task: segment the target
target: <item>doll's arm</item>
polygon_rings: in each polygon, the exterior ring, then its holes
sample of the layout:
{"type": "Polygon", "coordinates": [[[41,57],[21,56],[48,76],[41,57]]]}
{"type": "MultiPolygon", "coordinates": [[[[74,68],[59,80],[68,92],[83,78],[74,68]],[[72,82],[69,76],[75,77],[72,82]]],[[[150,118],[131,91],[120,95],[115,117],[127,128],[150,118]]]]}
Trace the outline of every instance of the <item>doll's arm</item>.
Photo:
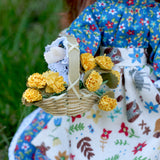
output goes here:
{"type": "Polygon", "coordinates": [[[157,5],[152,12],[153,14],[148,15],[150,16],[149,35],[149,42],[152,48],[152,52],[150,56],[150,61],[153,66],[154,70],[154,74],[156,75],[159,80],[160,78],[160,6],[158,6],[158,3],[157,5]]]}
{"type": "Polygon", "coordinates": [[[160,4],[156,4],[158,5],[154,8],[154,11],[153,9],[154,14],[151,14],[150,17],[150,25],[149,42],[152,48],[152,52],[150,56],[150,61],[154,69],[154,73],[158,80],[158,81],[155,82],[156,87],[159,88],[160,88],[160,80],[159,82],[160,78],[160,4]]]}
{"type": "Polygon", "coordinates": [[[67,31],[67,33],[74,36],[77,40],[79,44],[80,49],[80,53],[85,53],[87,52],[93,54],[91,55],[95,55],[95,54],[98,49],[101,42],[101,34],[99,26],[99,23],[100,17],[105,8],[106,3],[101,2],[95,2],[94,4],[86,8],[80,15],[70,26],[67,31]]]}

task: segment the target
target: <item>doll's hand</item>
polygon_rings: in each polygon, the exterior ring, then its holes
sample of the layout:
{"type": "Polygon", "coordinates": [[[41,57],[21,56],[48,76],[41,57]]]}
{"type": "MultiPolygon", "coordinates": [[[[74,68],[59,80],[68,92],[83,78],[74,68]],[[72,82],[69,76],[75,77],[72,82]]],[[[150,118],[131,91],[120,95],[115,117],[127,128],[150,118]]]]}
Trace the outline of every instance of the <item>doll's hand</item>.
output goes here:
{"type": "Polygon", "coordinates": [[[55,63],[59,61],[64,59],[65,55],[65,51],[66,52],[64,48],[58,47],[51,47],[49,51],[47,51],[44,55],[45,60],[48,64],[55,63]]]}

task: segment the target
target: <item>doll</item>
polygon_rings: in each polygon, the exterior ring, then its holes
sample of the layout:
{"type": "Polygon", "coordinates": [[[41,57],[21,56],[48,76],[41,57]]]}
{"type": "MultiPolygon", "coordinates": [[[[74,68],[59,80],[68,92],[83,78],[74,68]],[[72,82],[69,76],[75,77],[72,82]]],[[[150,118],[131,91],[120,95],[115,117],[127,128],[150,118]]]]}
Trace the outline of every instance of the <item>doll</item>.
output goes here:
{"type": "MultiPolygon", "coordinates": [[[[69,160],[74,160],[84,159],[92,160],[105,159],[128,160],[145,159],[156,160],[160,159],[160,96],[159,92],[153,83],[160,78],[160,65],[159,61],[160,57],[160,5],[152,0],[97,0],[96,2],[90,1],[82,1],[83,7],[81,8],[77,1],[71,1],[75,6],[75,15],[71,12],[69,19],[72,24],[59,36],[63,37],[66,34],[74,36],[79,44],[80,53],[91,53],[94,57],[98,54],[102,55],[105,54],[110,57],[114,63],[114,69],[121,73],[121,80],[118,88],[114,90],[116,99],[118,103],[116,108],[109,112],[101,111],[95,104],[91,110],[82,115],[80,114],[74,117],[62,116],[53,116],[40,109],[35,111],[27,118],[23,122],[13,140],[9,152],[10,160],[25,159],[49,159],[58,160],[62,159],[69,160]],[[82,11],[79,15],[79,10],[82,11]]],[[[60,66],[64,65],[67,66],[66,55],[65,53],[58,62],[51,63],[47,66],[52,70],[57,71],[64,75],[67,74],[60,66]]],[[[56,44],[55,42],[47,46],[44,55],[54,48],[56,44]]]]}

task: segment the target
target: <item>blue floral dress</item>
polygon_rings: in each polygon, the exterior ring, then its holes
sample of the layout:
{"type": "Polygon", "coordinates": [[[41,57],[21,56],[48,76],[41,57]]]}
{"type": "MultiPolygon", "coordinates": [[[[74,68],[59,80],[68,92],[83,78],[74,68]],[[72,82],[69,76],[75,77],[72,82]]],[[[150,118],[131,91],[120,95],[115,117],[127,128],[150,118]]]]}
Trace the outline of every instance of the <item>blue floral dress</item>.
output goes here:
{"type": "MultiPolygon", "coordinates": [[[[81,53],[90,53],[95,56],[99,54],[98,50],[100,49],[100,54],[105,54],[110,57],[115,64],[114,69],[121,73],[121,81],[117,89],[113,90],[118,103],[117,107],[113,111],[107,112],[100,110],[95,103],[92,109],[84,114],[80,114],[74,117],[62,116],[53,116],[40,109],[38,109],[25,118],[12,141],[9,151],[10,160],[29,160],[33,159],[40,160],[88,160],[112,160],[156,160],[160,159],[160,96],[159,92],[154,85],[154,81],[160,78],[160,4],[156,3],[152,0],[96,0],[98,1],[86,8],[80,15],[70,26],[66,32],[71,35],[75,36],[79,44],[81,53]]],[[[62,74],[63,70],[60,71],[55,64],[51,64],[48,68],[58,71],[62,74]]],[[[101,88],[102,92],[106,88],[101,88]]]]}

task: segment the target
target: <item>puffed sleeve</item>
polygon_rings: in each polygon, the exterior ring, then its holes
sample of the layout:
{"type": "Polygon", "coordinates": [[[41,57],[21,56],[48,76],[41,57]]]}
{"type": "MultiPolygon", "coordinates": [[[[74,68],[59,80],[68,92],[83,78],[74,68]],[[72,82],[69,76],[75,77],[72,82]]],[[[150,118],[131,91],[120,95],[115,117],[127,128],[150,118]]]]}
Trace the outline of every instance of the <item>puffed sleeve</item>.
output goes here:
{"type": "Polygon", "coordinates": [[[79,44],[80,48],[80,53],[84,53],[89,52],[87,53],[92,53],[92,55],[95,55],[96,52],[99,47],[101,40],[101,35],[98,24],[101,14],[103,11],[105,7],[106,3],[102,1],[100,2],[96,2],[85,9],[70,26],[67,31],[67,33],[74,36],[77,40],[79,44]]]}
{"type": "Polygon", "coordinates": [[[150,29],[149,38],[149,42],[152,48],[152,52],[150,56],[150,59],[154,69],[154,74],[158,77],[156,78],[160,79],[160,4],[156,4],[153,9],[154,10],[150,10],[150,29]]]}

